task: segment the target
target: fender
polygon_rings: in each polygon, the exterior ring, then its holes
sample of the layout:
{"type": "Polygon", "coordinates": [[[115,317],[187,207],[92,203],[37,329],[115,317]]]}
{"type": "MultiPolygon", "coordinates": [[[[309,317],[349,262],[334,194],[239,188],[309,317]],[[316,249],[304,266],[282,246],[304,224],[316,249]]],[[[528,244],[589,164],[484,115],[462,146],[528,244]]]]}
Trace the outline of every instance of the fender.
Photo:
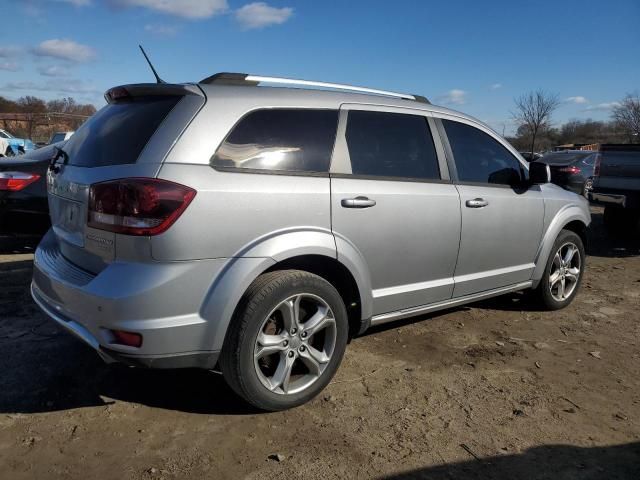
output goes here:
{"type": "MultiPolygon", "coordinates": [[[[307,227],[282,230],[270,233],[243,247],[234,257],[229,259],[210,287],[200,310],[200,316],[210,323],[209,333],[213,343],[210,350],[218,351],[222,349],[226,333],[236,307],[242,296],[250,285],[259,275],[279,262],[302,255],[317,255],[337,259],[336,240],[329,229],[307,227]]],[[[367,270],[361,270],[359,262],[352,257],[353,252],[341,256],[340,260],[353,276],[356,282],[362,303],[363,318],[371,318],[371,288],[367,270]]]]}
{"type": "Polygon", "coordinates": [[[543,237],[537,253],[535,262],[536,266],[532,275],[533,287],[535,288],[541,279],[549,256],[554,243],[561,230],[569,223],[577,220],[589,227],[591,221],[588,213],[577,204],[568,204],[558,211],[549,225],[543,237]]]}

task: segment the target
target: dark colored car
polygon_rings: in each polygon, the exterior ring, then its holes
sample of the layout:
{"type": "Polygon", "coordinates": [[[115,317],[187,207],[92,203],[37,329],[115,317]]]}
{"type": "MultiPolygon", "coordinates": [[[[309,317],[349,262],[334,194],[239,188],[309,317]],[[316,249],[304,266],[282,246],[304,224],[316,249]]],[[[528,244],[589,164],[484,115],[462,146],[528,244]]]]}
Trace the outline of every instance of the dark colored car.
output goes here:
{"type": "Polygon", "coordinates": [[[604,219],[606,228],[613,233],[633,232],[638,225],[640,218],[640,145],[603,144],[596,158],[593,185],[588,197],[591,201],[605,206],[604,219]]]}
{"type": "Polygon", "coordinates": [[[574,150],[567,150],[549,153],[536,161],[549,165],[551,173],[551,182],[573,192],[586,196],[588,192],[592,187],[592,179],[597,152],[592,151],[574,150]]]}
{"type": "Polygon", "coordinates": [[[55,147],[63,145],[59,143],[32,151],[18,157],[4,158],[0,159],[0,235],[13,235],[17,234],[38,235],[44,234],[48,229],[50,225],[46,183],[46,175],[49,162],[55,152],[55,147]]]}

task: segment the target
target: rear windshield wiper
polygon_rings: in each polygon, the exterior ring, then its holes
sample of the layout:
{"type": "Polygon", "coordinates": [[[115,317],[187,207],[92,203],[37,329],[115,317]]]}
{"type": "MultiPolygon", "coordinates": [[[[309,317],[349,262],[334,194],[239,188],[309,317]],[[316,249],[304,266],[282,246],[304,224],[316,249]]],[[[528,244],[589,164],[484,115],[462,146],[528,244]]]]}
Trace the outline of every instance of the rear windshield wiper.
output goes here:
{"type": "Polygon", "coordinates": [[[58,159],[62,156],[62,165],[66,165],[69,161],[69,157],[68,153],[58,146],[54,146],[56,152],[51,159],[49,163],[49,170],[56,174],[60,171],[60,167],[57,164],[58,159]]]}

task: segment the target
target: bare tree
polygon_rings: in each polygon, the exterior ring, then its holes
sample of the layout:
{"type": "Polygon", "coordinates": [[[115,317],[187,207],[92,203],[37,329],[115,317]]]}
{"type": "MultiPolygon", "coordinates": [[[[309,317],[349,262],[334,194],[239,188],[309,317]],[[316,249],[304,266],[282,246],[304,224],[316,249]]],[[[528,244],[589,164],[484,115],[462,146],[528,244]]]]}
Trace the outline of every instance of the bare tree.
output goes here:
{"type": "Polygon", "coordinates": [[[539,132],[549,127],[551,116],[560,103],[558,95],[546,92],[542,90],[538,90],[523,95],[515,99],[516,110],[512,114],[515,121],[522,127],[529,131],[531,135],[531,152],[535,152],[535,146],[536,138],[539,132]]]}
{"type": "Polygon", "coordinates": [[[640,142],[640,97],[637,92],[634,94],[628,94],[618,105],[613,108],[612,115],[613,118],[616,122],[631,138],[632,142],[640,142]]]}

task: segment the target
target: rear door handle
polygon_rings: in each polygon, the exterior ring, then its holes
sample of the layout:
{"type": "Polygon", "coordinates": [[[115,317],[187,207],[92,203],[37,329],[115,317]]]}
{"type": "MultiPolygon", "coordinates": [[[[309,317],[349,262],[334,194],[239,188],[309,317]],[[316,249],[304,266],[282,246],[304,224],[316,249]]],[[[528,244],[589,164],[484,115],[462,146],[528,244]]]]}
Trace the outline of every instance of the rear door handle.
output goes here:
{"type": "Polygon", "coordinates": [[[347,208],[367,208],[372,207],[376,205],[376,201],[363,196],[358,196],[358,197],[347,199],[342,199],[341,202],[342,207],[347,208]]]}
{"type": "Polygon", "coordinates": [[[482,198],[474,198],[476,199],[467,200],[466,202],[466,206],[470,208],[481,208],[486,206],[490,203],[489,202],[482,198]]]}

